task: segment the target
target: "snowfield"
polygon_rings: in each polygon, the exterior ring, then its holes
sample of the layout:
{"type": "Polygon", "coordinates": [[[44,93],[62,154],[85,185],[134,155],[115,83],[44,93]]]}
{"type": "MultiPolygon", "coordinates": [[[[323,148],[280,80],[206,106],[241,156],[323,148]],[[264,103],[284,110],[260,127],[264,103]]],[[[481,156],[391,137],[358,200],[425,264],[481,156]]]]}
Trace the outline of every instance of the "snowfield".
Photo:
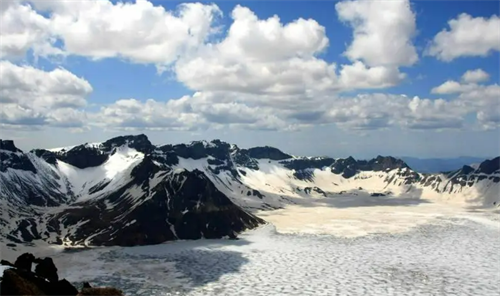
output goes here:
{"type": "MultiPolygon", "coordinates": [[[[500,287],[500,217],[498,212],[470,210],[445,204],[380,197],[346,196],[335,200],[335,204],[305,204],[267,212],[261,216],[272,223],[241,235],[239,240],[208,240],[171,242],[153,246],[98,248],[86,251],[63,252],[57,248],[48,246],[31,251],[53,256],[60,275],[75,283],[89,281],[94,284],[118,286],[129,295],[484,295],[498,295],[500,287]]],[[[12,251],[3,248],[3,258],[12,251]]]]}

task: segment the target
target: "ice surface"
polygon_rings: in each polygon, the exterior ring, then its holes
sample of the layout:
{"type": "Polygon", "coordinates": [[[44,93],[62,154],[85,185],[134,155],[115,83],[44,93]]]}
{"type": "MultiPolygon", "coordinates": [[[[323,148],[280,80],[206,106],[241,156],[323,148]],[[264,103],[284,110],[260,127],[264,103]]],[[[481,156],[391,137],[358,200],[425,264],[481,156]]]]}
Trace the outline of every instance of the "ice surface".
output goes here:
{"type": "MultiPolygon", "coordinates": [[[[500,276],[500,218],[498,213],[487,211],[469,211],[458,208],[446,208],[442,204],[394,205],[374,205],[360,206],[347,212],[322,212],[326,208],[310,207],[310,221],[293,233],[286,233],[291,226],[281,220],[276,226],[269,224],[241,235],[239,240],[207,240],[171,242],[152,246],[99,248],[78,252],[56,252],[52,255],[62,277],[76,283],[87,281],[99,285],[113,285],[124,289],[127,295],[382,295],[498,295],[500,276]],[[326,231],[310,231],[326,224],[326,231]],[[350,231],[356,232],[355,238],[345,234],[350,231]],[[333,231],[337,227],[344,229],[339,231],[333,231]]],[[[296,212],[275,211],[275,215],[296,215],[296,212]]],[[[298,214],[295,219],[302,220],[307,216],[298,214]]]]}

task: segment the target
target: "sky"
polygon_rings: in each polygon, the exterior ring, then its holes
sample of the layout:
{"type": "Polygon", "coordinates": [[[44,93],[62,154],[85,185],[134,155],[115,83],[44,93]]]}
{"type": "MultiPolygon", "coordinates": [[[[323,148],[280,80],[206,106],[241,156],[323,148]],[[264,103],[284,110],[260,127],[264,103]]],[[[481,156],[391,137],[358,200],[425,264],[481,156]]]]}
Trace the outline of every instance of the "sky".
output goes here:
{"type": "Polygon", "coordinates": [[[500,154],[500,1],[418,1],[396,0],[372,1],[363,0],[327,1],[210,1],[190,2],[168,1],[42,1],[1,0],[0,5],[0,139],[13,139],[20,149],[49,148],[102,141],[118,135],[146,134],[154,144],[181,143],[196,140],[220,139],[244,148],[269,145],[295,155],[321,155],[365,158],[381,155],[448,158],[462,156],[492,157],[500,154]]]}

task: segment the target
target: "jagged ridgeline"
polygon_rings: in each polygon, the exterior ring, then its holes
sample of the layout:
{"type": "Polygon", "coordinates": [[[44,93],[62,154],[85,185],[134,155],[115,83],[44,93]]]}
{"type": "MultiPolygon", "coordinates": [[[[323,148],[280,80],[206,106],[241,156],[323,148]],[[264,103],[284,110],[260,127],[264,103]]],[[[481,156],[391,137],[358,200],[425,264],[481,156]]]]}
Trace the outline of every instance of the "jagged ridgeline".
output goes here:
{"type": "Polygon", "coordinates": [[[265,222],[254,214],[258,210],[270,210],[297,203],[306,198],[334,198],[339,195],[357,192],[412,198],[445,199],[482,207],[495,207],[499,202],[500,158],[485,161],[476,168],[465,166],[457,171],[439,174],[422,174],[414,171],[400,159],[380,156],[371,160],[337,159],[326,157],[295,157],[272,147],[258,147],[245,149],[217,140],[209,142],[203,141],[174,145],[155,146],[143,135],[117,137],[101,143],[88,143],[77,146],[53,149],[37,149],[27,152],[20,151],[12,141],[0,140],[0,201],[3,209],[0,219],[0,229],[3,237],[14,242],[28,242],[41,239],[51,243],[74,245],[139,245],[160,243],[168,240],[231,237],[242,231],[256,227],[265,222]]]}

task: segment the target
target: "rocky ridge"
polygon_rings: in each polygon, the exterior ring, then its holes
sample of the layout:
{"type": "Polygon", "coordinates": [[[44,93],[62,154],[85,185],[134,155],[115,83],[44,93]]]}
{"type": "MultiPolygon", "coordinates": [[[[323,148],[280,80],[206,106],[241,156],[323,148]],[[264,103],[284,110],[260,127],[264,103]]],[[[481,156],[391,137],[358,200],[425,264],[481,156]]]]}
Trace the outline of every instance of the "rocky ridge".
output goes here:
{"type": "Polygon", "coordinates": [[[355,191],[365,191],[370,194],[393,195],[418,197],[427,196],[460,195],[472,199],[481,195],[485,196],[479,203],[484,207],[497,203],[500,178],[500,158],[484,161],[476,169],[466,166],[459,170],[442,174],[423,174],[413,171],[402,159],[380,156],[370,160],[338,159],[327,157],[295,157],[269,146],[244,149],[218,140],[193,142],[185,144],[154,146],[145,135],[117,137],[101,143],[91,143],[59,149],[38,149],[25,153],[15,147],[12,141],[0,141],[0,201],[5,210],[0,217],[1,232],[5,238],[18,243],[42,240],[52,243],[74,245],[136,245],[162,243],[167,240],[234,237],[240,232],[263,223],[252,211],[273,209],[298,202],[302,198],[332,198],[337,194],[355,191]]]}

